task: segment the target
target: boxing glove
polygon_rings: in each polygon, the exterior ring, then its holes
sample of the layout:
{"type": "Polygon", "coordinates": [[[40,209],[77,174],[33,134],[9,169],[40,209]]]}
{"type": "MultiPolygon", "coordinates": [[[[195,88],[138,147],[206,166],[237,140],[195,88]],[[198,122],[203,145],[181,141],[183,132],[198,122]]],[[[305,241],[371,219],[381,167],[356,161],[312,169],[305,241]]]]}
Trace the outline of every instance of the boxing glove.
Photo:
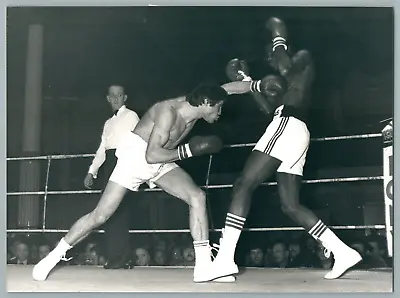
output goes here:
{"type": "Polygon", "coordinates": [[[280,96],[287,91],[287,85],[286,81],[283,77],[275,75],[269,75],[260,80],[251,82],[250,89],[253,92],[259,92],[267,96],[280,96]]]}
{"type": "Polygon", "coordinates": [[[249,75],[249,70],[246,61],[235,58],[229,61],[226,67],[226,74],[228,78],[232,81],[250,81],[252,80],[250,76],[249,75]]]}
{"type": "Polygon", "coordinates": [[[178,149],[178,155],[180,160],[192,157],[193,156],[197,156],[206,155],[210,154],[217,153],[222,150],[223,144],[221,140],[216,136],[207,136],[203,137],[197,136],[190,139],[188,143],[183,145],[178,146],[177,151],[178,149]]]}

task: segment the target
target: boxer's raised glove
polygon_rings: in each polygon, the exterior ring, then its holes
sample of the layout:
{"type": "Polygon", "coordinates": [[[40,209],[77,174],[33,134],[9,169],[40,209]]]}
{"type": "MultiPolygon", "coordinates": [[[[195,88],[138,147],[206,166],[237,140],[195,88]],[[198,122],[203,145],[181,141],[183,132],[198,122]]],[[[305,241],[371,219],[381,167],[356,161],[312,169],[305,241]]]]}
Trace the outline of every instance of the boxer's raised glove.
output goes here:
{"type": "Polygon", "coordinates": [[[282,47],[283,49],[288,50],[287,41],[287,30],[285,25],[283,21],[278,18],[274,17],[272,17],[267,21],[266,25],[267,29],[271,32],[272,36],[272,51],[274,52],[278,47],[282,47]]]}
{"type": "Polygon", "coordinates": [[[250,81],[252,80],[250,76],[249,75],[249,69],[247,64],[246,61],[235,58],[229,61],[226,67],[226,74],[228,78],[232,81],[250,81]]]}
{"type": "Polygon", "coordinates": [[[286,80],[282,77],[275,75],[267,75],[267,76],[262,79],[263,80],[253,81],[251,82],[250,89],[253,92],[259,92],[267,96],[280,96],[284,94],[287,90],[287,85],[286,80]]]}
{"type": "Polygon", "coordinates": [[[195,136],[189,140],[189,142],[183,145],[178,146],[177,151],[178,149],[178,155],[180,160],[192,157],[193,156],[198,156],[212,154],[220,152],[223,148],[223,144],[221,140],[216,136],[195,136]]]}

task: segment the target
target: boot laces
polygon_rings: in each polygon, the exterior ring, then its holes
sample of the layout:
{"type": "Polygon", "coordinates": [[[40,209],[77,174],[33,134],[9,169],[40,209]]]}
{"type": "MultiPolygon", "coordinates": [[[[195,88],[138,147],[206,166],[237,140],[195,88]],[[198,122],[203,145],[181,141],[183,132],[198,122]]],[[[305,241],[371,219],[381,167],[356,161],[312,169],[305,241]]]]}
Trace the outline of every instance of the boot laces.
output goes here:
{"type": "Polygon", "coordinates": [[[65,254],[61,256],[60,260],[65,261],[66,261],[66,262],[71,260],[72,259],[74,258],[72,257],[66,258],[66,255],[65,254]]]}
{"type": "Polygon", "coordinates": [[[330,258],[331,254],[331,250],[330,250],[326,247],[325,243],[322,243],[322,244],[324,247],[324,252],[323,250],[324,255],[327,259],[330,258]]]}
{"type": "Polygon", "coordinates": [[[219,244],[217,243],[213,243],[211,247],[210,245],[210,252],[212,260],[213,262],[215,258],[216,258],[213,253],[214,251],[216,256],[217,255],[219,251],[220,246],[223,240],[223,237],[224,229],[222,229],[221,236],[219,240],[219,244]]]}

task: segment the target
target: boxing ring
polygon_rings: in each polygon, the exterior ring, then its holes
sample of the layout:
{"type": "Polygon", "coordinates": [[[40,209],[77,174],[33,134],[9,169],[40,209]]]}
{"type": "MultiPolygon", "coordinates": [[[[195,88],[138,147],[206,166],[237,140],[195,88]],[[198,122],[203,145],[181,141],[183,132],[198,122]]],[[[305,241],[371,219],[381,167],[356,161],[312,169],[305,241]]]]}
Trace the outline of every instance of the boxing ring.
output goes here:
{"type": "MultiPolygon", "coordinates": [[[[392,269],[353,270],[338,280],[323,280],[326,270],[320,269],[304,269],[241,268],[235,283],[219,283],[213,282],[202,284],[193,284],[193,269],[189,267],[168,266],[164,267],[136,267],[132,270],[105,270],[101,267],[91,266],[58,266],[52,272],[47,281],[43,282],[35,282],[31,276],[33,266],[7,265],[7,288],[9,292],[241,292],[245,293],[268,292],[283,293],[320,292],[393,292],[393,282],[392,269]]],[[[329,226],[335,230],[346,230],[365,229],[386,230],[388,253],[392,257],[392,198],[393,194],[392,185],[392,138],[388,140],[388,130],[387,125],[382,133],[316,138],[312,139],[313,142],[377,138],[384,138],[383,161],[383,176],[333,178],[306,180],[302,183],[309,184],[371,181],[382,180],[385,198],[385,225],[363,225],[329,226]]],[[[30,157],[9,157],[6,161],[37,160],[47,160],[47,167],[44,191],[32,192],[9,192],[6,196],[43,195],[43,216],[41,229],[7,229],[7,233],[66,233],[68,230],[52,229],[46,228],[46,217],[47,201],[51,195],[94,194],[100,194],[102,190],[56,191],[48,190],[49,173],[53,160],[94,157],[94,154],[80,154],[76,155],[54,155],[30,157]]],[[[233,184],[210,185],[209,180],[213,158],[210,154],[206,181],[202,188],[207,190],[216,189],[231,188],[233,184]]],[[[304,230],[302,227],[267,227],[265,228],[249,228],[242,231],[255,232],[286,231],[304,230]]],[[[174,230],[130,230],[130,233],[187,233],[190,229],[174,230]]],[[[227,148],[251,147],[256,143],[226,145],[227,148]]],[[[143,191],[162,191],[159,188],[140,190],[143,191]]],[[[262,184],[268,186],[276,185],[276,181],[262,184]]],[[[211,229],[210,231],[221,231],[221,229],[211,229]]],[[[103,233],[103,229],[94,232],[103,233]]]]}

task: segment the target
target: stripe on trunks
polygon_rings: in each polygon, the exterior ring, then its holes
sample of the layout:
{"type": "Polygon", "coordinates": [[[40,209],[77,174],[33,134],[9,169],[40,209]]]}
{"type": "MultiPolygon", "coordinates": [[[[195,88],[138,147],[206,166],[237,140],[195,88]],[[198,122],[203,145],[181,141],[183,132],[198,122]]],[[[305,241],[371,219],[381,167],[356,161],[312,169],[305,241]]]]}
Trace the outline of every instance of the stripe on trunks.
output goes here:
{"type": "Polygon", "coordinates": [[[289,117],[283,117],[278,127],[278,128],[272,137],[269,141],[263,153],[270,154],[279,137],[282,135],[285,128],[286,127],[289,120],[289,117]]]}

